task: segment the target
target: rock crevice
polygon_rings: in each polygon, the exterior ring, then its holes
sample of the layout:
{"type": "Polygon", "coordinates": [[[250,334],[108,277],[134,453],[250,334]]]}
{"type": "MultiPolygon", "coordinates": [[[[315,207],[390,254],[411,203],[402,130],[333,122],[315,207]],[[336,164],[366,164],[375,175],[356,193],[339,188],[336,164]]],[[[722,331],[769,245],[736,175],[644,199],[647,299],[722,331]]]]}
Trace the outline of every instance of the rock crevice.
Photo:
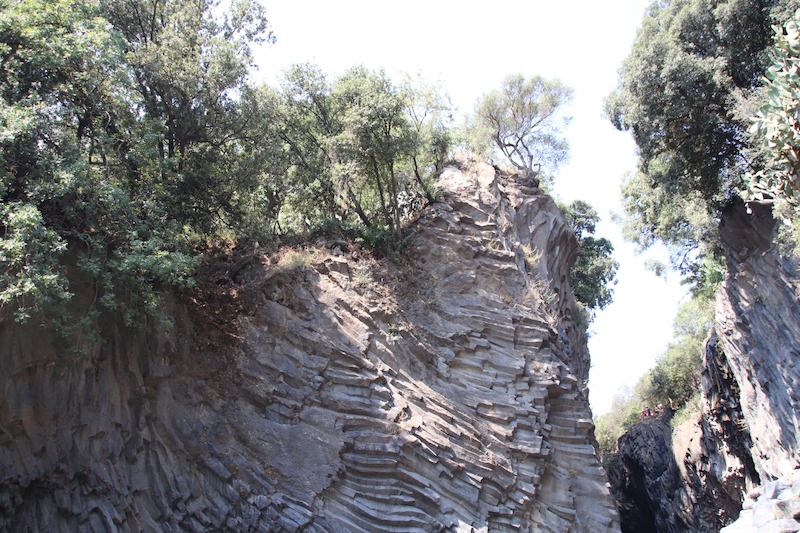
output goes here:
{"type": "MultiPolygon", "coordinates": [[[[623,531],[717,531],[734,520],[756,486],[793,474],[800,465],[798,450],[800,408],[797,385],[800,380],[800,307],[798,303],[798,265],[795,259],[784,256],[772,240],[775,222],[768,207],[753,205],[750,213],[740,201],[731,205],[722,215],[719,234],[727,256],[727,276],[717,294],[715,324],[707,342],[702,375],[702,412],[670,433],[665,425],[658,447],[649,448],[644,436],[647,423],[633,426],[619,442],[619,454],[609,459],[607,466],[613,490],[620,506],[623,531]],[[651,472],[653,464],[662,462],[665,456],[669,459],[669,483],[662,483],[662,475],[651,472]],[[664,519],[665,515],[679,517],[681,522],[664,519]]],[[[781,524],[763,522],[758,526],[784,531],[800,531],[799,516],[782,518],[781,524]],[[791,521],[797,529],[786,529],[791,521]]],[[[759,519],[769,512],[770,504],[767,500],[759,519]]],[[[738,529],[751,527],[748,515],[738,529]]]]}

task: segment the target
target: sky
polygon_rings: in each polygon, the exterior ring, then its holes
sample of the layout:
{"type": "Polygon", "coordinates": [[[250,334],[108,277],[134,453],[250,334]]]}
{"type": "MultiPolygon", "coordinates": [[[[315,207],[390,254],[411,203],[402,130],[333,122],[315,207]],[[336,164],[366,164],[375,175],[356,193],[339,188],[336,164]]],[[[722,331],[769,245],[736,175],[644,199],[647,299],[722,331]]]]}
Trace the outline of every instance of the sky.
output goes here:
{"type": "Polygon", "coordinates": [[[675,273],[660,279],[643,267],[645,257],[665,258],[658,250],[637,256],[634,245],[623,240],[621,228],[611,222],[611,212],[621,213],[620,181],[636,167],[635,146],[629,134],[615,130],[603,115],[603,101],[617,84],[619,67],[628,53],[649,0],[496,0],[489,2],[442,0],[405,0],[399,3],[370,0],[262,0],[277,41],[259,52],[257,60],[260,78],[275,83],[281,72],[294,63],[312,62],[332,77],[357,64],[384,70],[399,81],[404,74],[419,75],[427,82],[440,85],[460,113],[469,113],[481,95],[499,86],[508,74],[557,78],[574,89],[574,98],[566,111],[573,119],[565,132],[570,145],[570,161],[556,172],[554,194],[564,201],[583,199],[591,203],[602,217],[595,235],[611,239],[620,265],[613,303],[598,313],[590,328],[589,347],[592,359],[589,382],[591,406],[596,417],[610,410],[613,396],[625,387],[631,388],[665,350],[672,337],[672,321],[686,292],[675,273]]]}

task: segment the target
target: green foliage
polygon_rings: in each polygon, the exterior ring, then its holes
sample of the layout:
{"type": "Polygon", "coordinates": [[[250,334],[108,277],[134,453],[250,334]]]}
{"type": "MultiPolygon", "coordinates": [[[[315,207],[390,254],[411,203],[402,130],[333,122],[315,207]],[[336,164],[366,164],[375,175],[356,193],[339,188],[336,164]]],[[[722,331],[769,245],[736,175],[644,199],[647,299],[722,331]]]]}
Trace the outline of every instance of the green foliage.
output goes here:
{"type": "Polygon", "coordinates": [[[743,194],[745,201],[774,203],[775,212],[790,226],[800,206],[800,118],[798,114],[800,98],[800,8],[784,26],[774,26],[775,39],[771,54],[772,63],[765,73],[764,85],[760,91],[762,103],[752,119],[753,123],[750,129],[755,150],[763,162],[763,167],[756,172],[746,173],[743,194]]]}
{"type": "Polygon", "coordinates": [[[642,402],[629,390],[623,390],[613,396],[610,411],[595,420],[595,437],[598,442],[601,455],[616,451],[618,438],[631,426],[641,420],[642,402]]]}
{"type": "Polygon", "coordinates": [[[683,423],[699,415],[702,411],[703,406],[702,397],[700,390],[696,390],[694,394],[677,410],[670,421],[671,427],[675,428],[679,426],[683,423]]]}
{"type": "Polygon", "coordinates": [[[512,165],[527,177],[536,177],[543,171],[552,174],[567,157],[568,147],[560,129],[569,121],[562,115],[562,108],[571,101],[572,91],[557,80],[547,80],[538,76],[527,78],[518,74],[505,78],[500,89],[492,91],[482,96],[477,105],[470,133],[471,141],[478,153],[487,153],[486,146],[491,145],[512,165]]]}
{"type": "Polygon", "coordinates": [[[566,206],[560,206],[567,222],[573,229],[579,241],[579,249],[578,256],[570,271],[570,275],[576,300],[590,310],[601,309],[605,308],[613,300],[613,286],[616,282],[616,275],[619,265],[617,261],[612,258],[613,246],[608,239],[594,237],[595,227],[599,219],[597,212],[586,202],[579,199],[566,206]]]}
{"type": "Polygon", "coordinates": [[[188,287],[197,258],[189,235],[204,235],[237,221],[241,210],[236,203],[256,187],[260,168],[248,169],[240,155],[251,136],[252,100],[243,84],[250,56],[248,45],[265,24],[255,3],[237,2],[224,14],[211,2],[120,2],[23,0],[4,3],[0,18],[0,126],[0,181],[2,246],[0,250],[0,306],[15,308],[18,319],[70,298],[73,268],[89,279],[89,315],[99,309],[121,311],[131,323],[142,313],[158,312],[158,293],[163,287],[188,287]]]}
{"type": "Polygon", "coordinates": [[[713,300],[709,298],[693,298],[682,305],[675,319],[673,328],[675,340],[669,344],[664,354],[656,361],[656,365],[648,374],[639,396],[653,404],[661,403],[679,406],[686,402],[699,388],[705,342],[709,331],[713,324],[713,300]]]}
{"type": "Polygon", "coordinates": [[[33,204],[15,202],[0,205],[0,223],[5,230],[4,235],[0,240],[0,298],[0,306],[15,305],[18,310],[16,318],[20,320],[28,319],[32,310],[38,310],[43,306],[68,299],[65,277],[59,259],[66,246],[57,233],[47,227],[39,210],[33,204]]]}
{"type": "Polygon", "coordinates": [[[261,166],[240,165],[240,156],[253,148],[253,127],[260,114],[245,82],[252,60],[252,45],[271,39],[261,4],[248,0],[233,2],[227,12],[218,13],[219,0],[203,0],[195,2],[138,0],[113,0],[105,4],[104,13],[124,40],[126,71],[130,84],[129,104],[149,120],[131,124],[129,143],[147,142],[135,152],[123,152],[131,175],[131,193],[135,196],[151,194],[169,219],[192,226],[205,233],[211,233],[221,225],[235,227],[243,215],[239,200],[257,187],[261,166]]]}
{"type": "Polygon", "coordinates": [[[720,209],[731,199],[742,184],[742,177],[754,162],[747,158],[747,124],[736,116],[736,102],[759,84],[759,78],[765,67],[765,51],[771,40],[770,24],[785,11],[791,0],[776,0],[760,3],[731,0],[712,2],[705,0],[673,0],[653,3],[643,22],[630,55],[622,68],[619,87],[607,100],[607,113],[616,127],[632,132],[640,153],[639,173],[628,180],[623,191],[628,222],[628,234],[644,247],[660,239],[671,248],[673,265],[696,278],[705,254],[717,252],[716,222],[720,209]]]}
{"type": "MultiPolygon", "coordinates": [[[[333,86],[332,93],[335,100],[340,106],[343,129],[335,140],[339,156],[353,165],[348,172],[348,179],[358,180],[362,194],[377,194],[377,209],[386,227],[399,239],[400,225],[400,201],[401,183],[397,174],[397,162],[410,154],[411,132],[405,111],[407,97],[402,89],[395,86],[383,72],[370,72],[362,67],[356,67],[346,72],[333,86]]],[[[364,220],[365,225],[371,225],[373,220],[364,220]]]]}
{"type": "Polygon", "coordinates": [[[442,167],[449,151],[449,110],[435,89],[409,80],[397,84],[383,72],[355,66],[332,82],[314,65],[296,65],[285,74],[279,99],[277,134],[284,144],[288,178],[278,192],[286,195],[280,205],[280,226],[282,230],[307,231],[319,227],[331,219],[350,224],[357,220],[369,233],[378,234],[386,229],[394,242],[399,242],[401,224],[405,217],[427,201],[434,201],[432,182],[442,167]]]}
{"type": "Polygon", "coordinates": [[[625,180],[622,187],[623,205],[626,215],[623,231],[626,238],[636,243],[642,250],[658,242],[663,242],[670,253],[672,265],[685,275],[698,268],[698,257],[705,248],[716,248],[716,220],[708,211],[706,204],[699,192],[689,191],[679,199],[665,186],[659,183],[653,183],[644,173],[638,172],[625,180]]]}

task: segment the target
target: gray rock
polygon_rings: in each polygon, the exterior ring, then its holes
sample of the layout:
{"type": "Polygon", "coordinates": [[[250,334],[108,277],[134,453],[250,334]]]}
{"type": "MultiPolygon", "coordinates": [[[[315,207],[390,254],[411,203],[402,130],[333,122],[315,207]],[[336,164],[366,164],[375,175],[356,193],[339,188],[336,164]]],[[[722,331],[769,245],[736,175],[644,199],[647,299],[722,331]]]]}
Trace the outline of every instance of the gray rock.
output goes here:
{"type": "Polygon", "coordinates": [[[751,510],[743,510],[737,521],[720,530],[725,533],[736,533],[742,531],[775,532],[800,532],[800,498],[797,494],[800,489],[800,470],[795,470],[786,476],[769,482],[749,493],[760,496],[754,501],[749,499],[751,510]]]}
{"type": "Polygon", "coordinates": [[[132,334],[109,322],[106,342],[75,356],[58,346],[43,328],[0,322],[0,468],[0,530],[26,530],[297,531],[619,531],[619,518],[593,447],[591,416],[585,386],[590,364],[584,331],[568,319],[575,304],[568,279],[578,244],[552,199],[483,164],[448,168],[439,180],[446,202],[432,205],[419,218],[402,263],[332,252],[323,245],[312,263],[289,268],[253,257],[229,281],[243,311],[220,325],[187,303],[173,302],[164,310],[175,319],[171,333],[132,334]]]}
{"type": "MultiPolygon", "coordinates": [[[[722,213],[719,233],[727,258],[727,276],[717,294],[715,325],[707,343],[702,378],[703,411],[698,418],[675,430],[670,439],[666,434],[655,443],[644,437],[653,428],[634,426],[628,439],[620,439],[619,458],[609,458],[609,477],[622,514],[623,529],[642,527],[654,531],[714,531],[732,522],[742,508],[736,531],[748,531],[758,527],[772,527],[773,521],[796,518],[793,478],[780,479],[800,466],[798,420],[800,416],[800,365],[796,364],[800,346],[800,308],[797,304],[798,261],[784,256],[772,240],[775,222],[768,207],[754,205],[750,214],[743,204],[734,202],[722,213]],[[777,507],[776,498],[786,502],[777,507]]],[[[784,521],[774,527],[788,527],[784,521]]]]}
{"type": "Polygon", "coordinates": [[[716,324],[722,351],[729,363],[732,375],[739,385],[739,395],[743,418],[742,422],[754,437],[751,454],[759,476],[764,479],[779,478],[800,465],[800,457],[795,451],[800,449],[800,434],[797,430],[796,420],[800,419],[800,392],[796,386],[800,377],[800,365],[795,364],[800,349],[800,308],[797,304],[796,281],[798,277],[798,265],[795,259],[781,256],[779,247],[770,243],[774,222],[769,209],[762,206],[753,206],[751,215],[747,214],[743,205],[737,205],[724,212],[719,234],[728,256],[728,276],[718,294],[716,324]]]}

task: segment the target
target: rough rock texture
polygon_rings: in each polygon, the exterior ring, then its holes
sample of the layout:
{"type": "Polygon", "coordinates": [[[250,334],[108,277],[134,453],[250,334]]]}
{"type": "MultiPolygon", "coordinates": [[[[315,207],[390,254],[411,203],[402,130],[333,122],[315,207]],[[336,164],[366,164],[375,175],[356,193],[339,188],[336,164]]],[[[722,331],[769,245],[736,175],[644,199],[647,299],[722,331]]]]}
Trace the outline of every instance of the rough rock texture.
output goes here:
{"type": "Polygon", "coordinates": [[[671,431],[668,421],[662,418],[649,418],[633,426],[618,440],[618,452],[605,458],[604,464],[607,470],[612,491],[619,507],[623,532],[683,531],[686,527],[686,513],[674,511],[681,508],[680,501],[676,502],[676,489],[679,483],[679,471],[672,451],[671,440],[671,431]]]}
{"type": "Polygon", "coordinates": [[[451,167],[439,181],[448,198],[423,212],[401,262],[377,262],[340,248],[295,265],[270,264],[266,257],[232,269],[242,292],[254,293],[256,303],[239,317],[236,333],[199,329],[179,304],[174,308],[177,327],[171,335],[126,335],[109,327],[106,344],[78,355],[58,348],[41,328],[0,324],[0,530],[128,531],[132,530],[387,531],[618,531],[618,516],[592,445],[592,423],[585,390],[589,361],[583,334],[569,319],[574,304],[567,275],[577,244],[550,198],[482,165],[463,172],[451,167]]]}
{"type": "Polygon", "coordinates": [[[797,385],[800,381],[800,318],[798,266],[796,261],[781,257],[775,246],[769,246],[773,223],[769,209],[761,207],[749,216],[741,205],[725,214],[719,233],[728,255],[728,277],[717,297],[716,329],[722,351],[725,355],[733,377],[738,385],[743,420],[753,437],[752,455],[755,466],[763,481],[780,477],[800,466],[800,432],[800,389],[797,385]]]}
{"type": "Polygon", "coordinates": [[[634,426],[619,442],[619,454],[606,462],[613,491],[620,507],[623,531],[716,531],[733,521],[750,491],[757,485],[790,473],[800,464],[798,451],[800,405],[798,401],[800,377],[800,318],[798,270],[796,262],[783,257],[771,242],[774,222],[768,209],[755,205],[749,214],[741,203],[724,212],[719,234],[728,256],[728,276],[717,295],[716,325],[707,342],[702,379],[704,412],[695,420],[685,423],[670,434],[667,425],[650,421],[634,426]]]}
{"type": "Polygon", "coordinates": [[[758,487],[750,491],[738,519],[733,524],[720,530],[723,533],[794,533],[800,530],[800,470],[795,470],[787,475],[758,487]]]}
{"type": "Polygon", "coordinates": [[[604,460],[614,496],[618,502],[623,532],[679,532],[716,531],[733,520],[741,507],[742,495],[754,486],[752,465],[747,454],[742,457],[735,447],[745,436],[734,436],[715,415],[705,412],[694,419],[688,420],[673,430],[669,423],[669,412],[665,417],[648,419],[631,427],[619,441],[619,450],[604,460]]]}

